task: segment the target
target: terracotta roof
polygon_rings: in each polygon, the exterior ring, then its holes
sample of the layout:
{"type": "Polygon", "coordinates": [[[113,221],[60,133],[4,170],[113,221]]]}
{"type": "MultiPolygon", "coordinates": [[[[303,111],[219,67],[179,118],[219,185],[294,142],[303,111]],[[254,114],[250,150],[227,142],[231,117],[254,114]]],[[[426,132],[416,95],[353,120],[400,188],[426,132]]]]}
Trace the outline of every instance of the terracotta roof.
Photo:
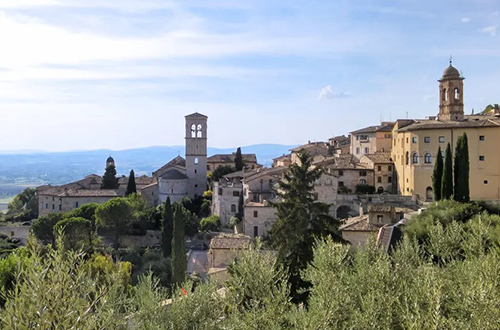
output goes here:
{"type": "Polygon", "coordinates": [[[280,160],[291,159],[291,155],[289,154],[285,155],[283,155],[273,159],[274,160],[280,160]]]}
{"type": "Polygon", "coordinates": [[[302,149],[308,150],[309,152],[311,151],[307,149],[314,149],[312,148],[323,150],[323,149],[327,151],[328,151],[328,144],[325,142],[311,142],[307,144],[306,144],[290,149],[290,151],[295,152],[297,152],[301,150],[302,149]]]}
{"type": "Polygon", "coordinates": [[[281,178],[286,171],[288,171],[288,167],[274,167],[272,168],[260,168],[258,169],[250,175],[244,178],[245,183],[246,182],[251,182],[251,181],[259,178],[262,176],[267,175],[272,176],[277,178],[281,178]]]}
{"type": "Polygon", "coordinates": [[[124,195],[124,190],[119,189],[115,190],[109,189],[72,189],[65,188],[59,187],[54,187],[51,189],[42,190],[41,195],[47,195],[61,197],[118,197],[124,195]]]}
{"type": "Polygon", "coordinates": [[[174,168],[167,171],[163,174],[161,176],[162,179],[169,180],[182,180],[187,179],[187,175],[174,168]]]}
{"type": "Polygon", "coordinates": [[[390,153],[388,152],[379,152],[381,153],[370,154],[366,154],[364,155],[374,163],[379,164],[392,164],[393,162],[390,156],[390,153]]]}
{"type": "MultiPolygon", "coordinates": [[[[236,154],[232,153],[233,154],[216,154],[211,156],[207,158],[207,163],[217,163],[221,162],[226,163],[234,163],[236,154]]],[[[257,158],[255,154],[242,154],[242,156],[243,162],[250,163],[255,163],[257,162],[257,158]]]]}
{"type": "Polygon", "coordinates": [[[428,120],[414,120],[413,123],[402,128],[398,129],[398,132],[404,132],[418,130],[434,129],[457,128],[468,128],[491,127],[500,127],[500,118],[492,116],[478,115],[471,115],[466,117],[465,115],[464,120],[458,121],[450,121],[428,120]]]}
{"type": "Polygon", "coordinates": [[[378,125],[370,126],[354,131],[351,132],[351,134],[370,133],[381,132],[392,131],[392,129],[394,125],[394,123],[386,123],[382,125],[378,125]]]}
{"type": "Polygon", "coordinates": [[[340,232],[341,231],[355,231],[374,232],[378,232],[378,231],[381,226],[379,226],[372,224],[368,222],[368,215],[363,215],[357,217],[349,218],[346,220],[344,224],[339,227],[340,232]]]}
{"type": "Polygon", "coordinates": [[[241,179],[252,175],[256,173],[257,173],[258,170],[262,170],[260,169],[251,169],[249,170],[239,171],[227,174],[222,177],[228,179],[237,178],[241,178],[241,179]]]}
{"type": "Polygon", "coordinates": [[[368,205],[368,212],[393,212],[395,211],[395,207],[390,205],[378,204],[370,204],[372,205],[368,205]]]}
{"type": "Polygon", "coordinates": [[[190,114],[185,116],[185,118],[208,118],[207,116],[197,112],[190,114]]]}
{"type": "Polygon", "coordinates": [[[210,249],[248,249],[251,247],[252,239],[248,236],[240,234],[220,234],[212,239],[210,243],[210,249]]]}
{"type": "Polygon", "coordinates": [[[176,166],[181,167],[185,167],[186,165],[185,159],[183,157],[179,156],[177,156],[166,164],[164,165],[160,168],[152,173],[154,177],[155,176],[161,176],[161,173],[162,175],[164,171],[170,167],[176,166]]]}

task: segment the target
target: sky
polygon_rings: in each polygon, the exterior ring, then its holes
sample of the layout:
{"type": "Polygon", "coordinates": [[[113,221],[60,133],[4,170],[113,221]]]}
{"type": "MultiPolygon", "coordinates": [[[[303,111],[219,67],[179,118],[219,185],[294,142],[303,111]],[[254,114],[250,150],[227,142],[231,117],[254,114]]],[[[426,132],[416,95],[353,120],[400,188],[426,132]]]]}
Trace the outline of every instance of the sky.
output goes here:
{"type": "Polygon", "coordinates": [[[438,111],[438,81],[452,56],[454,66],[464,75],[464,99],[466,113],[481,111],[489,103],[499,103],[500,49],[500,0],[355,0],[318,1],[274,0],[181,0],[0,0],[0,150],[38,150],[53,151],[105,149],[119,150],[158,145],[182,145],[184,141],[184,116],[198,111],[208,116],[208,144],[212,147],[233,147],[264,143],[292,145],[320,141],[383,121],[436,115],[438,111]]]}

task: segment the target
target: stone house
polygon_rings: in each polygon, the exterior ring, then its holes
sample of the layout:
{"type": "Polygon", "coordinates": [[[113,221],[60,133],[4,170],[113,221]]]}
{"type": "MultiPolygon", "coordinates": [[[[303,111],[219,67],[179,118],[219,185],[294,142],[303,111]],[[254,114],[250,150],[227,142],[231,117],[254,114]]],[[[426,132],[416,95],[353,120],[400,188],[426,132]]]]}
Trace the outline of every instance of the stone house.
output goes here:
{"type": "Polygon", "coordinates": [[[252,239],[247,236],[239,234],[220,234],[213,238],[210,243],[210,248],[208,254],[208,268],[224,268],[238,256],[242,251],[249,250],[252,246],[252,239]]]}
{"type": "Polygon", "coordinates": [[[272,167],[289,167],[291,164],[291,154],[287,154],[289,155],[283,155],[279,157],[273,159],[273,163],[272,167]]]}
{"type": "Polygon", "coordinates": [[[272,227],[277,218],[276,215],[276,210],[274,207],[270,206],[268,200],[261,202],[246,202],[244,209],[244,213],[243,230],[244,234],[250,237],[263,237],[267,235],[267,233],[272,227]]]}
{"type": "Polygon", "coordinates": [[[394,193],[395,191],[394,168],[394,164],[392,160],[390,152],[379,152],[381,153],[363,155],[360,159],[360,164],[365,164],[369,167],[373,169],[374,173],[374,181],[375,191],[378,193],[388,192],[389,193],[394,193]]]}
{"type": "MultiPolygon", "coordinates": [[[[216,154],[207,158],[207,172],[213,172],[217,168],[221,166],[228,166],[235,167],[235,162],[236,153],[230,154],[216,154]]],[[[257,158],[255,154],[242,154],[242,158],[246,169],[253,169],[263,167],[257,163],[257,158]]]]}
{"type": "Polygon", "coordinates": [[[319,156],[317,155],[327,156],[331,155],[331,152],[328,143],[322,142],[310,142],[309,140],[308,144],[302,145],[297,147],[290,150],[291,152],[291,163],[294,164],[299,164],[298,153],[300,150],[304,150],[312,157],[319,156]]]}
{"type": "Polygon", "coordinates": [[[348,194],[355,193],[358,185],[363,186],[374,186],[374,170],[368,165],[364,163],[360,163],[358,159],[353,155],[341,155],[337,157],[330,157],[313,164],[323,168],[325,172],[337,177],[337,190],[339,194],[348,194]]]}
{"type": "Polygon", "coordinates": [[[351,144],[351,140],[350,136],[345,137],[347,136],[341,135],[343,136],[337,136],[333,137],[328,140],[328,143],[332,151],[333,156],[334,155],[341,155],[350,154],[351,150],[350,146],[351,144]]]}
{"type": "Polygon", "coordinates": [[[390,152],[392,144],[392,130],[394,126],[394,123],[388,122],[383,122],[379,125],[371,126],[354,131],[350,133],[351,141],[350,145],[351,147],[351,154],[355,155],[358,159],[365,154],[373,154],[379,152],[390,152]]]}

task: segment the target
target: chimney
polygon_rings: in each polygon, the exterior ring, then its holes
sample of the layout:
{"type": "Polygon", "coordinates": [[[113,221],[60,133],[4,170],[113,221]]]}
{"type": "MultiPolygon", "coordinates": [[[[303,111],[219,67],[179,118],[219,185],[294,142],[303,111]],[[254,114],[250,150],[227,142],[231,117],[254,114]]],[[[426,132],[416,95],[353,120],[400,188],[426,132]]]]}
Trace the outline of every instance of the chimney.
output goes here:
{"type": "Polygon", "coordinates": [[[363,210],[363,206],[362,203],[359,203],[359,216],[362,216],[364,212],[363,210]]]}

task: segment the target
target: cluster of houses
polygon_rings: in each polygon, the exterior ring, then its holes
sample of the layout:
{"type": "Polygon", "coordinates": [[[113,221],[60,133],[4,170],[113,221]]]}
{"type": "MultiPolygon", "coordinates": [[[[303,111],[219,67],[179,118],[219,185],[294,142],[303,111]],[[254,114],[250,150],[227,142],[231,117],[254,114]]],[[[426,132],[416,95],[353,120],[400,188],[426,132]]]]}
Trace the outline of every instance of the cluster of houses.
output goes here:
{"type": "MultiPolygon", "coordinates": [[[[403,119],[363,128],[353,131],[347,136],[335,136],[324,142],[311,142],[293,149],[287,154],[274,158],[272,168],[261,167],[253,154],[243,154],[245,166],[243,170],[225,175],[212,185],[212,213],[219,216],[223,226],[228,225],[233,217],[239,217],[243,220],[237,227],[239,232],[250,237],[265,237],[276,219],[275,209],[271,205],[275,197],[276,186],[290,166],[299,162],[298,151],[305,150],[313,158],[313,166],[323,168],[323,174],[314,184],[315,199],[330,204],[331,216],[344,220],[341,230],[344,238],[355,245],[364,244],[367,237],[377,232],[382,227],[396,223],[419,208],[423,204],[433,201],[432,173],[436,157],[443,157],[447,144],[454,150],[457,139],[464,133],[468,135],[470,168],[470,199],[500,202],[500,153],[496,152],[496,147],[500,141],[500,111],[497,104],[487,113],[465,115],[463,101],[463,77],[450,61],[439,82],[439,115],[420,119],[403,119]],[[440,147],[443,154],[437,154],[440,147]]],[[[188,196],[202,195],[207,188],[207,173],[213,171],[219,166],[234,165],[234,154],[207,156],[207,116],[197,113],[186,116],[186,147],[185,158],[178,156],[154,172],[151,177],[136,178],[137,190],[154,206],[164,202],[169,197],[173,202],[188,196]]],[[[101,177],[92,174],[82,180],[62,186],[43,186],[38,188],[40,216],[52,212],[66,212],[85,203],[95,202],[99,203],[123,194],[127,178],[120,179],[120,187],[116,190],[99,190],[101,177]]]]}

